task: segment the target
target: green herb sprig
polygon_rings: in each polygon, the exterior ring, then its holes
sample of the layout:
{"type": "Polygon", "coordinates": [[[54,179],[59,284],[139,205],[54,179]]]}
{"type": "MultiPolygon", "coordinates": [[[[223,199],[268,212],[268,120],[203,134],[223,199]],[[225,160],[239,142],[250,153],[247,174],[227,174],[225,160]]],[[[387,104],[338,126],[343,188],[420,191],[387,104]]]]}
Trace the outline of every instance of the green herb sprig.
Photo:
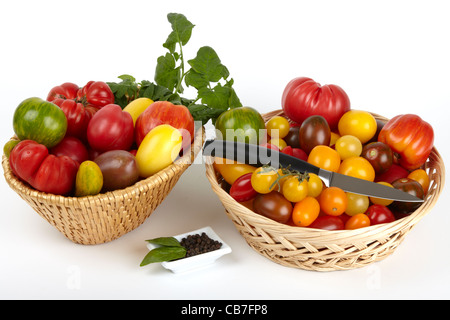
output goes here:
{"type": "Polygon", "coordinates": [[[165,261],[169,261],[179,259],[185,257],[187,252],[186,248],[182,246],[178,240],[173,237],[160,237],[158,238],[146,240],[147,242],[155,244],[160,246],[149,251],[142,261],[140,267],[145,266],[151,263],[156,263],[165,261]]]}

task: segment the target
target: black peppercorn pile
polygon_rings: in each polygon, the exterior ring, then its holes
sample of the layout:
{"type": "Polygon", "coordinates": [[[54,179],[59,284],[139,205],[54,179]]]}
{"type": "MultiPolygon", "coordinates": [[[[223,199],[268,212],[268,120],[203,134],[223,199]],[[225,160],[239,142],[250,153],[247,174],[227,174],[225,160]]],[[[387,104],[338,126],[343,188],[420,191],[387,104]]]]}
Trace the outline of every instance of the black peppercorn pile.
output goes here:
{"type": "Polygon", "coordinates": [[[186,248],[186,257],[194,256],[200,254],[216,250],[221,248],[222,243],[216,240],[209,238],[204,231],[201,235],[199,234],[189,235],[180,241],[180,245],[186,248]]]}

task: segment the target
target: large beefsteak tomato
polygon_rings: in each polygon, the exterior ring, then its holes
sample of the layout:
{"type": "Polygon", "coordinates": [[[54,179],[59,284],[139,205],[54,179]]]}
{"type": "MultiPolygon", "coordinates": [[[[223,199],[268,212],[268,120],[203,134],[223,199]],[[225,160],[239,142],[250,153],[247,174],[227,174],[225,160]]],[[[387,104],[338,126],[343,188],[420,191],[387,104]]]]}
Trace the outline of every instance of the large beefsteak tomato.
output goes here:
{"type": "Polygon", "coordinates": [[[313,115],[321,115],[326,119],[331,129],[336,129],[340,118],[346,112],[350,110],[350,101],[348,96],[342,88],[336,85],[331,84],[322,86],[318,83],[311,79],[306,77],[299,77],[290,81],[285,88],[282,97],[282,108],[285,114],[293,121],[301,124],[305,119],[313,115]]]}

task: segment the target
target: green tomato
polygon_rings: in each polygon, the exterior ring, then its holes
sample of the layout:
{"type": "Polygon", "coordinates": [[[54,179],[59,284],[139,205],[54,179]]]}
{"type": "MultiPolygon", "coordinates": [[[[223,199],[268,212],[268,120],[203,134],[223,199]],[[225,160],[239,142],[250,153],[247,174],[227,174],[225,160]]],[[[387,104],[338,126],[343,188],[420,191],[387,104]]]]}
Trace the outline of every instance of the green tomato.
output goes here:
{"type": "Polygon", "coordinates": [[[33,140],[50,148],[58,144],[65,136],[67,128],[67,120],[65,114],[56,104],[34,97],[25,100],[19,104],[15,111],[13,119],[13,128],[15,133],[20,140],[33,140]]]}
{"type": "Polygon", "coordinates": [[[240,107],[224,111],[217,119],[215,125],[217,137],[226,140],[242,142],[254,144],[260,144],[265,137],[265,124],[262,117],[258,111],[250,107],[240,107]]]}

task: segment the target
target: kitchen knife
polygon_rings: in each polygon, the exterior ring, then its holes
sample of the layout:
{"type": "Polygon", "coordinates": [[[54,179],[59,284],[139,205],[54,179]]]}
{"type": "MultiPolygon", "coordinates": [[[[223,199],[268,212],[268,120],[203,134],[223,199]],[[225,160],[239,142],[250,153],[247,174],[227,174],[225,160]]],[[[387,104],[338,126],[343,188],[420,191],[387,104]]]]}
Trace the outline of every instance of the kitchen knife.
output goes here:
{"type": "Polygon", "coordinates": [[[327,187],[333,186],[338,187],[347,192],[385,199],[406,202],[423,202],[424,200],[397,189],[361,179],[352,177],[322,169],[307,162],[292,156],[264,147],[253,144],[214,139],[205,141],[203,149],[203,155],[224,158],[251,165],[258,166],[267,164],[275,168],[284,167],[289,167],[300,172],[314,173],[322,179],[327,187]]]}

